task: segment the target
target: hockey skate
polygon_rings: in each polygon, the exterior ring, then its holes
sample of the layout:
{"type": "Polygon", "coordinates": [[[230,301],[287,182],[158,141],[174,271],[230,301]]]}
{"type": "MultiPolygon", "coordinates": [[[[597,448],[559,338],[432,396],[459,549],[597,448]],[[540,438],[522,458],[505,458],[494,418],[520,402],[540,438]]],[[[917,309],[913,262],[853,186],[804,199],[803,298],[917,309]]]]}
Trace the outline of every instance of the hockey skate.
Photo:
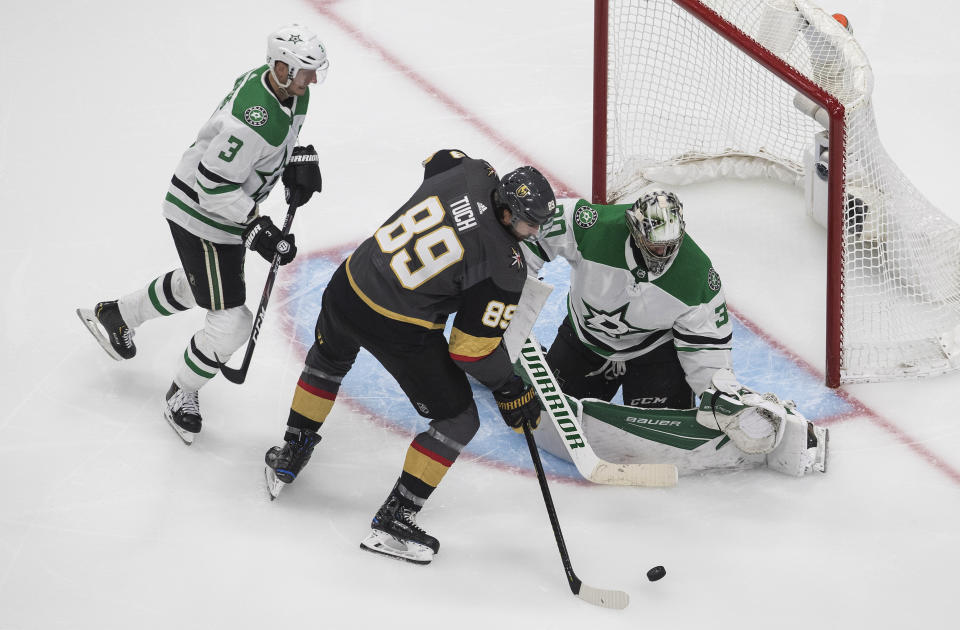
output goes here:
{"type": "Polygon", "coordinates": [[[288,441],[282,446],[271,447],[265,454],[265,475],[268,492],[272,500],[277,498],[285,485],[293,482],[298,474],[306,465],[310,459],[314,448],[321,441],[321,436],[313,432],[301,430],[299,437],[295,440],[288,441]]]}
{"type": "Polygon", "coordinates": [[[417,512],[401,503],[399,496],[395,489],[374,517],[371,524],[371,533],[360,543],[361,549],[386,555],[421,565],[429,564],[439,549],[439,541],[425,532],[416,523],[417,512]]]}
{"type": "Polygon", "coordinates": [[[185,444],[191,445],[197,433],[201,432],[202,422],[199,407],[198,392],[182,390],[174,381],[163,399],[163,413],[168,422],[185,444]]]}
{"type": "Polygon", "coordinates": [[[136,348],[133,342],[134,330],[128,327],[121,315],[116,301],[99,302],[93,309],[76,309],[77,315],[102,348],[114,359],[118,361],[133,358],[136,353],[136,348]]]}

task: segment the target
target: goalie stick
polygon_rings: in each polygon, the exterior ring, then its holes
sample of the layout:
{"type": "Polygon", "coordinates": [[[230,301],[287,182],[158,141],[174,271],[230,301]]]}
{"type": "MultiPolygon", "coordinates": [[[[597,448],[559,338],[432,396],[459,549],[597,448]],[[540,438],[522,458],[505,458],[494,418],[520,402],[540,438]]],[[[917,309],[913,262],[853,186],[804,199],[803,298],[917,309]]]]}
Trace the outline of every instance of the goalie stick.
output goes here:
{"type": "Polygon", "coordinates": [[[614,590],[598,589],[585,584],[579,579],[573,570],[565,544],[536,444],[528,424],[524,423],[523,430],[535,469],[564,569],[570,588],[574,595],[591,604],[609,609],[624,609],[629,603],[629,596],[626,592],[614,590]]]}
{"type": "MultiPolygon", "coordinates": [[[[273,256],[272,264],[265,283],[259,307],[255,318],[242,363],[238,369],[231,368],[219,360],[219,357],[215,357],[219,368],[224,377],[231,382],[237,384],[244,383],[256,344],[280,263],[280,254],[278,253],[273,256]]],[[[288,236],[294,216],[298,206],[290,203],[284,222],[282,230],[282,236],[288,236]]]]}
{"type": "Polygon", "coordinates": [[[520,349],[519,356],[521,368],[529,381],[535,389],[547,414],[555,426],[574,464],[583,477],[595,483],[648,487],[674,487],[678,480],[678,470],[674,464],[617,464],[599,458],[586,440],[580,420],[583,408],[579,406],[575,414],[569,400],[563,393],[545,359],[539,343],[531,331],[529,337],[520,349]]]}

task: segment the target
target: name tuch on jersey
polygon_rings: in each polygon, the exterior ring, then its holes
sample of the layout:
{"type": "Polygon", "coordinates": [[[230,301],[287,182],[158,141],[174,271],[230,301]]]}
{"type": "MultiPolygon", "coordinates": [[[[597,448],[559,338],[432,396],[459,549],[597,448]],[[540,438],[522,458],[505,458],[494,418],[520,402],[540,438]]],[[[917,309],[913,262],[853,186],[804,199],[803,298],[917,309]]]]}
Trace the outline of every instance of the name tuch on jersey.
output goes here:
{"type": "Polygon", "coordinates": [[[468,196],[464,196],[450,203],[450,207],[456,224],[457,231],[462,233],[477,226],[476,217],[468,196]]]}

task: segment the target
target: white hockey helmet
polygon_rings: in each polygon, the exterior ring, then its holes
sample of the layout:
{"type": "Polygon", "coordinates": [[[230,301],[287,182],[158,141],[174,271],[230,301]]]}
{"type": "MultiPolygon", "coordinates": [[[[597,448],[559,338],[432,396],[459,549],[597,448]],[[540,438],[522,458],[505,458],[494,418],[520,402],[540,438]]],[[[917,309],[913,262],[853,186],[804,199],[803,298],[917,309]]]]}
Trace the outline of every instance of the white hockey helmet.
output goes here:
{"type": "Polygon", "coordinates": [[[266,59],[273,77],[281,87],[287,87],[295,76],[298,71],[302,69],[317,71],[317,83],[322,83],[325,78],[329,65],[325,48],[317,35],[305,27],[298,24],[291,24],[282,27],[271,33],[268,37],[267,54],[266,59]],[[284,62],[289,68],[288,75],[282,79],[275,74],[275,64],[278,60],[284,62]]]}
{"type": "Polygon", "coordinates": [[[648,270],[655,274],[660,274],[672,262],[680,248],[685,232],[685,224],[682,211],[682,205],[674,193],[658,190],[642,195],[625,213],[628,226],[635,243],[640,250],[648,270]]]}

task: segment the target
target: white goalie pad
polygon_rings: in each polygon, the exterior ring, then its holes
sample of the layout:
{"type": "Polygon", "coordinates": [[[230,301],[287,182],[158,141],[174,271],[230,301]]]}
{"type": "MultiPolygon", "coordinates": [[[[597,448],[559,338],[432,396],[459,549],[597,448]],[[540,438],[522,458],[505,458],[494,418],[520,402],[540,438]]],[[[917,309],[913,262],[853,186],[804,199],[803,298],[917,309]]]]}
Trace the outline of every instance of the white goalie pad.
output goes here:
{"type": "Polygon", "coordinates": [[[749,454],[763,454],[772,452],[780,443],[783,436],[782,428],[787,411],[774,394],[759,394],[738,383],[730,370],[719,370],[714,376],[711,386],[703,392],[696,418],[698,423],[705,427],[722,431],[742,451],[749,454]]]}
{"type": "Polygon", "coordinates": [[[815,425],[806,420],[790,403],[786,407],[787,413],[783,425],[781,443],[774,451],[766,455],[768,467],[779,472],[798,477],[814,471],[826,473],[829,439],[829,429],[815,425]]]}

